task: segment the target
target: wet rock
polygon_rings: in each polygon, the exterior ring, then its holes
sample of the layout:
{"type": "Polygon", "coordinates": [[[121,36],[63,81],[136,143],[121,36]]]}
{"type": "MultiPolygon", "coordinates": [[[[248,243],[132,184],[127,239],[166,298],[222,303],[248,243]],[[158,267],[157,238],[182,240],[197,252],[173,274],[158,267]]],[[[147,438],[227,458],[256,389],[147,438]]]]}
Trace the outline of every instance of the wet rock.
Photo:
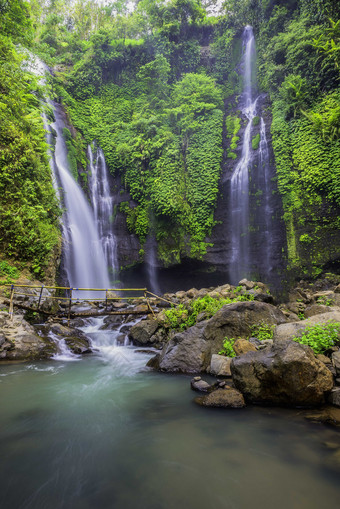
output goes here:
{"type": "Polygon", "coordinates": [[[208,371],[211,375],[216,376],[231,376],[230,366],[232,358],[217,354],[213,354],[211,358],[210,366],[208,369],[208,371]]]}
{"type": "Polygon", "coordinates": [[[186,292],[187,297],[191,299],[196,299],[198,295],[198,290],[196,288],[192,288],[186,292]]]}
{"type": "Polygon", "coordinates": [[[316,359],[313,352],[309,347],[290,340],[281,339],[274,341],[272,346],[234,358],[231,364],[231,370],[234,384],[244,395],[247,400],[254,403],[265,403],[289,406],[316,406],[324,403],[326,394],[333,388],[333,376],[324,364],[316,359]]]}
{"type": "Polygon", "coordinates": [[[146,345],[152,343],[151,339],[159,327],[157,320],[151,319],[146,319],[148,320],[143,320],[132,326],[129,332],[129,338],[135,343],[141,345],[146,345]]]}
{"type": "Polygon", "coordinates": [[[338,387],[334,387],[336,388],[333,388],[327,398],[327,402],[330,404],[340,408],[340,388],[338,387]]]}
{"type": "Polygon", "coordinates": [[[196,400],[194,401],[202,406],[211,407],[236,408],[240,408],[245,407],[245,401],[243,395],[237,390],[228,386],[223,387],[214,391],[205,396],[194,399],[196,400]]]}
{"type": "Polygon", "coordinates": [[[332,360],[332,364],[336,371],[336,376],[340,376],[340,351],[335,351],[337,352],[332,353],[331,360],[332,360]]]}
{"type": "Polygon", "coordinates": [[[332,406],[328,406],[319,410],[315,410],[305,415],[305,418],[311,421],[320,423],[330,424],[340,428],[340,409],[336,407],[332,406]]]}
{"type": "Polygon", "coordinates": [[[160,354],[156,354],[155,356],[150,359],[149,360],[146,365],[146,366],[156,370],[159,370],[160,354]]]}
{"type": "Polygon", "coordinates": [[[191,381],[191,389],[198,392],[207,392],[209,391],[211,387],[210,384],[205,381],[200,378],[202,377],[194,377],[191,381]]]}
{"type": "Polygon", "coordinates": [[[238,339],[234,342],[233,347],[234,351],[237,357],[244,354],[250,351],[256,351],[256,347],[251,343],[247,340],[243,339],[238,339]]]}
{"type": "Polygon", "coordinates": [[[5,360],[13,360],[17,361],[26,360],[36,360],[49,358],[58,351],[55,344],[47,339],[41,337],[36,334],[34,328],[30,325],[20,316],[14,316],[12,321],[9,317],[9,315],[3,316],[0,312],[1,334],[0,359],[5,360]]]}
{"type": "Polygon", "coordinates": [[[203,332],[204,322],[203,323],[190,328],[183,332],[174,334],[173,336],[164,347],[160,355],[159,362],[159,369],[162,371],[192,373],[198,373],[202,371],[205,364],[205,354],[208,348],[208,346],[203,336],[203,332]]]}
{"type": "Polygon", "coordinates": [[[65,337],[65,342],[69,349],[74,353],[80,355],[85,354],[92,353],[90,346],[89,340],[85,338],[73,337],[65,337]]]}

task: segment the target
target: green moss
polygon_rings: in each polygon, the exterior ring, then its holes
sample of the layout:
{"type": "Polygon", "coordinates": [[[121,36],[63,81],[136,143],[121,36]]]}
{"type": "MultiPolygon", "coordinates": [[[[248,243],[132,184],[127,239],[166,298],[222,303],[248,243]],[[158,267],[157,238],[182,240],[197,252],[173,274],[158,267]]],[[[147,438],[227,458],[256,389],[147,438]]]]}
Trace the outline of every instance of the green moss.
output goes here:
{"type": "Polygon", "coordinates": [[[252,148],[253,150],[257,150],[259,147],[259,146],[261,139],[259,132],[255,137],[252,138],[252,148]]]}

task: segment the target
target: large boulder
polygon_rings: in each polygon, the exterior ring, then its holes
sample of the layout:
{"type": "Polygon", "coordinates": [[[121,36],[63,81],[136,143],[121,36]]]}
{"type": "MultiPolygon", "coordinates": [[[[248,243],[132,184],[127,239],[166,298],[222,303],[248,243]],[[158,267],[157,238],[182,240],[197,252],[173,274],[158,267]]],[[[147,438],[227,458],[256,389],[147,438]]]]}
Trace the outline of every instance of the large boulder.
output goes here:
{"type": "MultiPolygon", "coordinates": [[[[250,335],[252,326],[262,321],[269,324],[285,323],[286,319],[283,313],[272,305],[260,302],[251,301],[234,303],[223,306],[211,319],[199,323],[183,332],[176,333],[165,345],[157,362],[152,361],[152,367],[157,366],[161,371],[179,372],[198,372],[209,371],[212,355],[219,353],[222,349],[225,337],[246,337],[250,335]]],[[[130,333],[132,336],[133,330],[138,324],[131,329],[130,333]]],[[[133,339],[136,339],[135,333],[133,339]]]]}
{"type": "Polygon", "coordinates": [[[322,324],[330,322],[340,322],[340,312],[338,311],[330,312],[319,314],[312,316],[307,319],[300,321],[287,323],[278,325],[275,329],[274,334],[274,340],[287,339],[291,339],[294,337],[301,337],[306,328],[318,324],[322,324]]]}
{"type": "Polygon", "coordinates": [[[176,334],[167,342],[158,358],[157,365],[155,367],[162,371],[192,373],[200,373],[207,364],[207,359],[206,357],[209,349],[206,341],[203,336],[204,321],[198,325],[190,328],[183,332],[180,332],[176,334]]]}
{"type": "Polygon", "coordinates": [[[8,314],[0,313],[0,324],[1,328],[0,333],[1,338],[0,345],[0,359],[7,360],[12,360],[16,361],[45,359],[50,357],[57,352],[57,348],[54,342],[51,342],[37,335],[33,327],[26,322],[21,316],[14,316],[13,321],[10,319],[8,314]]]}
{"type": "Polygon", "coordinates": [[[222,349],[225,337],[234,338],[246,338],[250,336],[252,327],[258,323],[263,322],[270,325],[274,325],[286,323],[287,319],[281,310],[268,303],[252,301],[238,302],[223,306],[208,322],[204,330],[204,337],[209,343],[211,355],[217,353],[222,349]]]}
{"type": "Polygon", "coordinates": [[[142,320],[133,326],[131,328],[129,332],[129,337],[135,344],[140,345],[150,345],[154,343],[152,338],[159,327],[159,322],[151,318],[146,320],[142,320]]]}
{"type": "Polygon", "coordinates": [[[266,348],[255,352],[249,352],[242,356],[234,358],[231,364],[231,370],[234,384],[244,395],[247,400],[253,403],[281,405],[288,406],[316,406],[324,403],[326,394],[333,388],[333,376],[327,367],[315,357],[313,352],[309,347],[287,339],[279,339],[266,348]]]}

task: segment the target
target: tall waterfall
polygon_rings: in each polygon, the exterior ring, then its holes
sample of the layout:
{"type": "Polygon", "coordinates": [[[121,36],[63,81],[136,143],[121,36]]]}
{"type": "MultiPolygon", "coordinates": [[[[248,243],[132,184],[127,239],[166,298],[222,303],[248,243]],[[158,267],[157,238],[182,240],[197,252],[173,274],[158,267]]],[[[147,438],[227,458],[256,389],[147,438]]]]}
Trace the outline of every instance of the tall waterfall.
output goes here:
{"type": "Polygon", "coordinates": [[[116,279],[118,262],[117,261],[117,246],[115,237],[112,230],[114,215],[114,199],[110,189],[109,176],[105,160],[104,154],[101,148],[95,148],[95,154],[89,144],[87,152],[90,172],[89,179],[89,191],[95,219],[101,244],[103,248],[106,261],[110,274],[112,280],[116,279]]]}
{"type": "Polygon", "coordinates": [[[251,135],[253,119],[256,115],[256,107],[258,99],[253,100],[252,85],[252,67],[255,60],[255,41],[252,27],[248,26],[244,29],[243,38],[244,49],[243,66],[244,90],[242,96],[242,111],[248,120],[243,139],[242,156],[233,173],[231,180],[230,192],[231,192],[230,206],[231,214],[232,253],[231,257],[230,270],[231,279],[235,282],[248,274],[249,270],[249,168],[252,156],[251,151],[251,135]]]}
{"type": "Polygon", "coordinates": [[[110,280],[107,265],[96,222],[94,213],[89,204],[83,191],[70,172],[67,157],[67,148],[63,136],[63,130],[65,126],[59,106],[52,103],[54,108],[55,122],[51,124],[56,133],[54,157],[52,167],[57,181],[62,187],[62,203],[65,209],[63,216],[63,243],[64,267],[70,286],[74,288],[110,288],[110,280]]]}
{"type": "Polygon", "coordinates": [[[255,41],[252,27],[246,26],[243,33],[243,49],[242,70],[244,82],[244,87],[240,102],[243,114],[246,118],[246,126],[244,131],[241,157],[232,175],[230,185],[231,251],[231,259],[229,267],[230,279],[234,284],[244,277],[252,277],[260,279],[273,280],[274,265],[278,266],[281,259],[282,242],[278,237],[280,215],[279,204],[274,214],[273,199],[274,186],[271,180],[273,176],[270,164],[270,153],[265,121],[261,112],[265,96],[255,94],[256,90],[252,76],[255,70],[256,60],[255,41]],[[259,136],[258,147],[252,147],[252,136],[259,136]]]}

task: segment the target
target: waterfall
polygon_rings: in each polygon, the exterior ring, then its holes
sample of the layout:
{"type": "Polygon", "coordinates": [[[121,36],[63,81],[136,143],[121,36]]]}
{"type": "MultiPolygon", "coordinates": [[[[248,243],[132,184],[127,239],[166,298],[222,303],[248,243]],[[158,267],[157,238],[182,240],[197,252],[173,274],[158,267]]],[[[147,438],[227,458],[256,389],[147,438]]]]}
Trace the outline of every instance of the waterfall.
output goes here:
{"type": "Polygon", "coordinates": [[[155,236],[150,234],[147,238],[145,245],[146,257],[146,261],[147,275],[149,287],[151,291],[157,295],[161,295],[161,289],[158,281],[157,272],[157,258],[156,254],[157,250],[157,244],[155,236]]]}
{"type": "Polygon", "coordinates": [[[256,62],[255,40],[252,27],[246,26],[243,33],[243,47],[242,70],[244,85],[240,101],[240,105],[247,122],[244,131],[241,157],[232,174],[230,185],[230,208],[231,230],[230,234],[231,242],[231,258],[229,266],[229,275],[231,282],[235,284],[244,277],[272,282],[277,288],[280,284],[280,277],[279,273],[281,265],[283,244],[281,236],[282,227],[281,218],[281,204],[274,200],[275,186],[272,181],[273,173],[270,163],[270,152],[265,121],[262,114],[264,95],[255,95],[255,89],[252,77],[256,62]],[[258,147],[252,147],[252,135],[259,136],[258,147]]]}
{"type": "Polygon", "coordinates": [[[253,119],[256,115],[256,109],[258,98],[253,101],[252,86],[252,66],[255,59],[255,42],[252,27],[247,26],[244,31],[243,36],[244,52],[243,67],[244,89],[242,96],[242,112],[246,117],[248,122],[244,132],[242,152],[241,158],[234,171],[231,179],[230,192],[231,230],[231,237],[232,251],[230,267],[230,276],[232,281],[235,282],[249,274],[249,167],[252,159],[251,146],[251,135],[253,119]]]}
{"type": "Polygon", "coordinates": [[[115,280],[118,273],[117,250],[116,240],[112,230],[114,215],[114,199],[110,190],[109,176],[103,152],[101,148],[96,148],[94,154],[89,144],[87,152],[89,164],[90,175],[88,180],[90,196],[100,241],[103,248],[106,261],[112,280],[115,280]]]}
{"type": "MultiPolygon", "coordinates": [[[[54,110],[55,122],[51,124],[56,133],[54,157],[51,163],[52,169],[55,173],[55,177],[62,187],[62,203],[65,208],[62,221],[63,229],[63,243],[64,267],[70,286],[74,288],[80,287],[85,288],[110,288],[110,283],[107,265],[96,222],[94,213],[89,204],[83,191],[70,172],[67,157],[67,148],[63,136],[63,130],[66,126],[62,117],[61,107],[51,101],[54,110]]],[[[84,291],[80,296],[84,297],[84,291]]]]}
{"type": "MultiPolygon", "coordinates": [[[[63,112],[60,106],[50,99],[45,99],[45,103],[49,105],[53,112],[55,121],[50,124],[55,136],[54,143],[46,114],[43,114],[43,119],[47,133],[47,141],[49,145],[50,164],[52,173],[53,184],[61,205],[64,209],[61,223],[63,242],[63,266],[68,283],[73,288],[110,288],[110,280],[107,265],[94,213],[83,191],[70,172],[67,147],[63,135],[63,130],[66,126],[63,112]]],[[[47,66],[36,56],[29,54],[30,58],[27,68],[32,72],[41,77],[41,83],[46,84],[46,76],[49,72],[47,66]]],[[[79,292],[79,297],[102,297],[96,292],[79,292]]]]}

